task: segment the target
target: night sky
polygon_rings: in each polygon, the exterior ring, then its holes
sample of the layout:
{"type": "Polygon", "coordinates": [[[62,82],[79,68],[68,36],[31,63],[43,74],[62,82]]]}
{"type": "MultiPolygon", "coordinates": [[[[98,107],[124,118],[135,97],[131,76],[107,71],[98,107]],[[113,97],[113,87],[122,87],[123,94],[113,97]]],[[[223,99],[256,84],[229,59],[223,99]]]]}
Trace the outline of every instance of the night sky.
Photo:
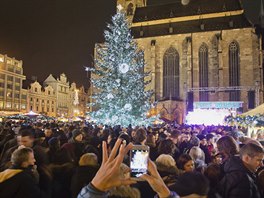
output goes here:
{"type": "MultiPolygon", "coordinates": [[[[57,77],[59,74],[64,72],[71,82],[76,82],[78,86],[82,84],[86,87],[88,86],[88,80],[83,67],[92,65],[93,53],[95,43],[99,42],[103,42],[103,32],[107,25],[111,20],[111,16],[115,14],[116,8],[116,0],[22,0],[0,0],[0,54],[6,54],[10,57],[14,57],[19,60],[23,60],[24,75],[28,77],[37,75],[38,81],[43,81],[50,73],[57,77]]],[[[260,7],[260,0],[242,0],[245,8],[246,14],[251,21],[257,23],[260,7]]],[[[173,3],[173,0],[152,0],[152,3],[169,1],[173,3]]]]}

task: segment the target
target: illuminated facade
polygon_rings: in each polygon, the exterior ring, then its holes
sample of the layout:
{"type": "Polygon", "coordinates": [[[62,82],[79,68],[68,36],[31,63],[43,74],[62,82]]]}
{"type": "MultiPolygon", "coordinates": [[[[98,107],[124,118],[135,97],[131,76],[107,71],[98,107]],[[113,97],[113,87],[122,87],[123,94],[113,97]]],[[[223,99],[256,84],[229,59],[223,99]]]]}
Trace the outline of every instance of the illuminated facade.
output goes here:
{"type": "Polygon", "coordinates": [[[55,79],[51,73],[44,82],[43,84],[46,85],[50,85],[54,90],[56,96],[57,104],[56,109],[57,107],[57,116],[63,116],[67,117],[69,116],[70,104],[70,92],[69,88],[70,88],[68,80],[65,74],[63,73],[62,73],[59,78],[55,79]]]}
{"type": "Polygon", "coordinates": [[[152,0],[117,0],[117,4],[121,4],[126,12],[131,23],[131,30],[135,40],[137,41],[139,48],[144,50],[147,65],[145,70],[151,72],[151,77],[152,81],[151,88],[155,93],[153,100],[159,102],[158,108],[162,112],[166,111],[166,114],[171,114],[174,120],[185,114],[186,102],[191,98],[194,102],[227,101],[243,101],[243,108],[243,112],[263,102],[263,97],[259,90],[263,90],[263,75],[261,45],[260,37],[257,34],[254,27],[245,16],[243,8],[239,0],[213,0],[209,2],[201,0],[177,2],[173,1],[169,4],[151,4],[152,0]],[[174,101],[172,102],[161,102],[163,101],[174,101]]]}
{"type": "Polygon", "coordinates": [[[18,113],[26,110],[26,96],[22,91],[22,81],[26,78],[24,74],[23,73],[23,62],[15,59],[16,58],[11,58],[6,55],[4,55],[0,54],[0,109],[1,113],[6,114],[18,113]]]}
{"type": "Polygon", "coordinates": [[[77,88],[76,83],[71,83],[70,90],[70,99],[71,103],[70,114],[71,117],[78,116],[85,117],[87,111],[89,111],[89,108],[87,107],[88,99],[89,99],[88,94],[85,90],[83,86],[82,86],[79,88],[77,88]]]}
{"type": "Polygon", "coordinates": [[[32,111],[36,113],[42,114],[53,117],[57,116],[56,111],[56,102],[57,104],[56,95],[54,89],[49,85],[43,87],[39,82],[35,81],[35,82],[28,83],[28,84],[26,88],[27,92],[27,112],[32,111]]]}

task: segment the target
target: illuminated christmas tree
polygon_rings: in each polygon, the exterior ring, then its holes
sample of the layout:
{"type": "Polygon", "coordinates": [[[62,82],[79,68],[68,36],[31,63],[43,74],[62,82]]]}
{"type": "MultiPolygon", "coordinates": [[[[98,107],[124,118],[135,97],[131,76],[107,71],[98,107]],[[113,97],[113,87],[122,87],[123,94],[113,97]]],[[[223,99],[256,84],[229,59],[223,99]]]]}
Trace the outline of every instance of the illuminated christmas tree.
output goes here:
{"type": "Polygon", "coordinates": [[[125,14],[119,6],[117,14],[112,17],[112,24],[108,24],[104,33],[105,41],[102,47],[97,48],[97,52],[95,62],[95,68],[88,68],[96,77],[92,78],[92,84],[96,90],[93,96],[97,110],[91,113],[91,118],[97,122],[114,126],[115,125],[120,125],[125,126],[132,124],[133,126],[146,124],[150,124],[151,120],[146,118],[146,115],[150,108],[150,99],[152,95],[152,90],[146,90],[146,86],[151,82],[146,80],[147,76],[149,76],[149,73],[144,72],[145,61],[144,60],[144,52],[138,49],[137,45],[133,40],[125,14]]]}

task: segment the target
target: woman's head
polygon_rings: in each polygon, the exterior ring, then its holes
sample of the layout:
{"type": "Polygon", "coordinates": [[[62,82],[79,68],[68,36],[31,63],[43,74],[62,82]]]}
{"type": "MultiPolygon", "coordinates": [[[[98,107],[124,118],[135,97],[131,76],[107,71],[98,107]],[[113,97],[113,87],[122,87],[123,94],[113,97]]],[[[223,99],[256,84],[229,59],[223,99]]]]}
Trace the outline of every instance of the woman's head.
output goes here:
{"type": "Polygon", "coordinates": [[[159,155],[163,154],[167,154],[172,155],[175,153],[176,147],[172,140],[168,139],[161,141],[158,147],[158,153],[159,155]]]}
{"type": "Polygon", "coordinates": [[[196,146],[194,146],[190,149],[189,154],[194,161],[199,160],[200,160],[204,161],[205,159],[205,155],[202,149],[196,146]]]}
{"type": "Polygon", "coordinates": [[[162,154],[156,159],[156,163],[161,164],[167,167],[176,166],[175,160],[174,160],[172,156],[164,154],[162,154]]]}
{"type": "Polygon", "coordinates": [[[233,137],[229,136],[224,136],[220,138],[217,142],[217,146],[218,152],[222,154],[223,155],[225,160],[232,156],[237,155],[239,151],[239,147],[237,143],[233,137]]]}
{"type": "Polygon", "coordinates": [[[177,162],[177,164],[178,168],[184,170],[186,172],[190,172],[194,170],[195,166],[194,162],[190,155],[186,154],[182,154],[182,156],[181,154],[177,162]]]}

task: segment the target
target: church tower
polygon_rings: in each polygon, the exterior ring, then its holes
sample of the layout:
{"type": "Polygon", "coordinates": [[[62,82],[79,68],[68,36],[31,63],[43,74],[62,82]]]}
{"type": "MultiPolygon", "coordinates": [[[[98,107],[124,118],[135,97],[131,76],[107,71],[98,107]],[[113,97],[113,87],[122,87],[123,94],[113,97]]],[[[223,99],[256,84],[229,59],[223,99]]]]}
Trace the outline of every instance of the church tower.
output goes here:
{"type": "Polygon", "coordinates": [[[117,0],[117,6],[120,5],[121,5],[126,12],[128,18],[131,23],[136,9],[138,7],[146,7],[147,5],[147,0],[117,0]]]}

